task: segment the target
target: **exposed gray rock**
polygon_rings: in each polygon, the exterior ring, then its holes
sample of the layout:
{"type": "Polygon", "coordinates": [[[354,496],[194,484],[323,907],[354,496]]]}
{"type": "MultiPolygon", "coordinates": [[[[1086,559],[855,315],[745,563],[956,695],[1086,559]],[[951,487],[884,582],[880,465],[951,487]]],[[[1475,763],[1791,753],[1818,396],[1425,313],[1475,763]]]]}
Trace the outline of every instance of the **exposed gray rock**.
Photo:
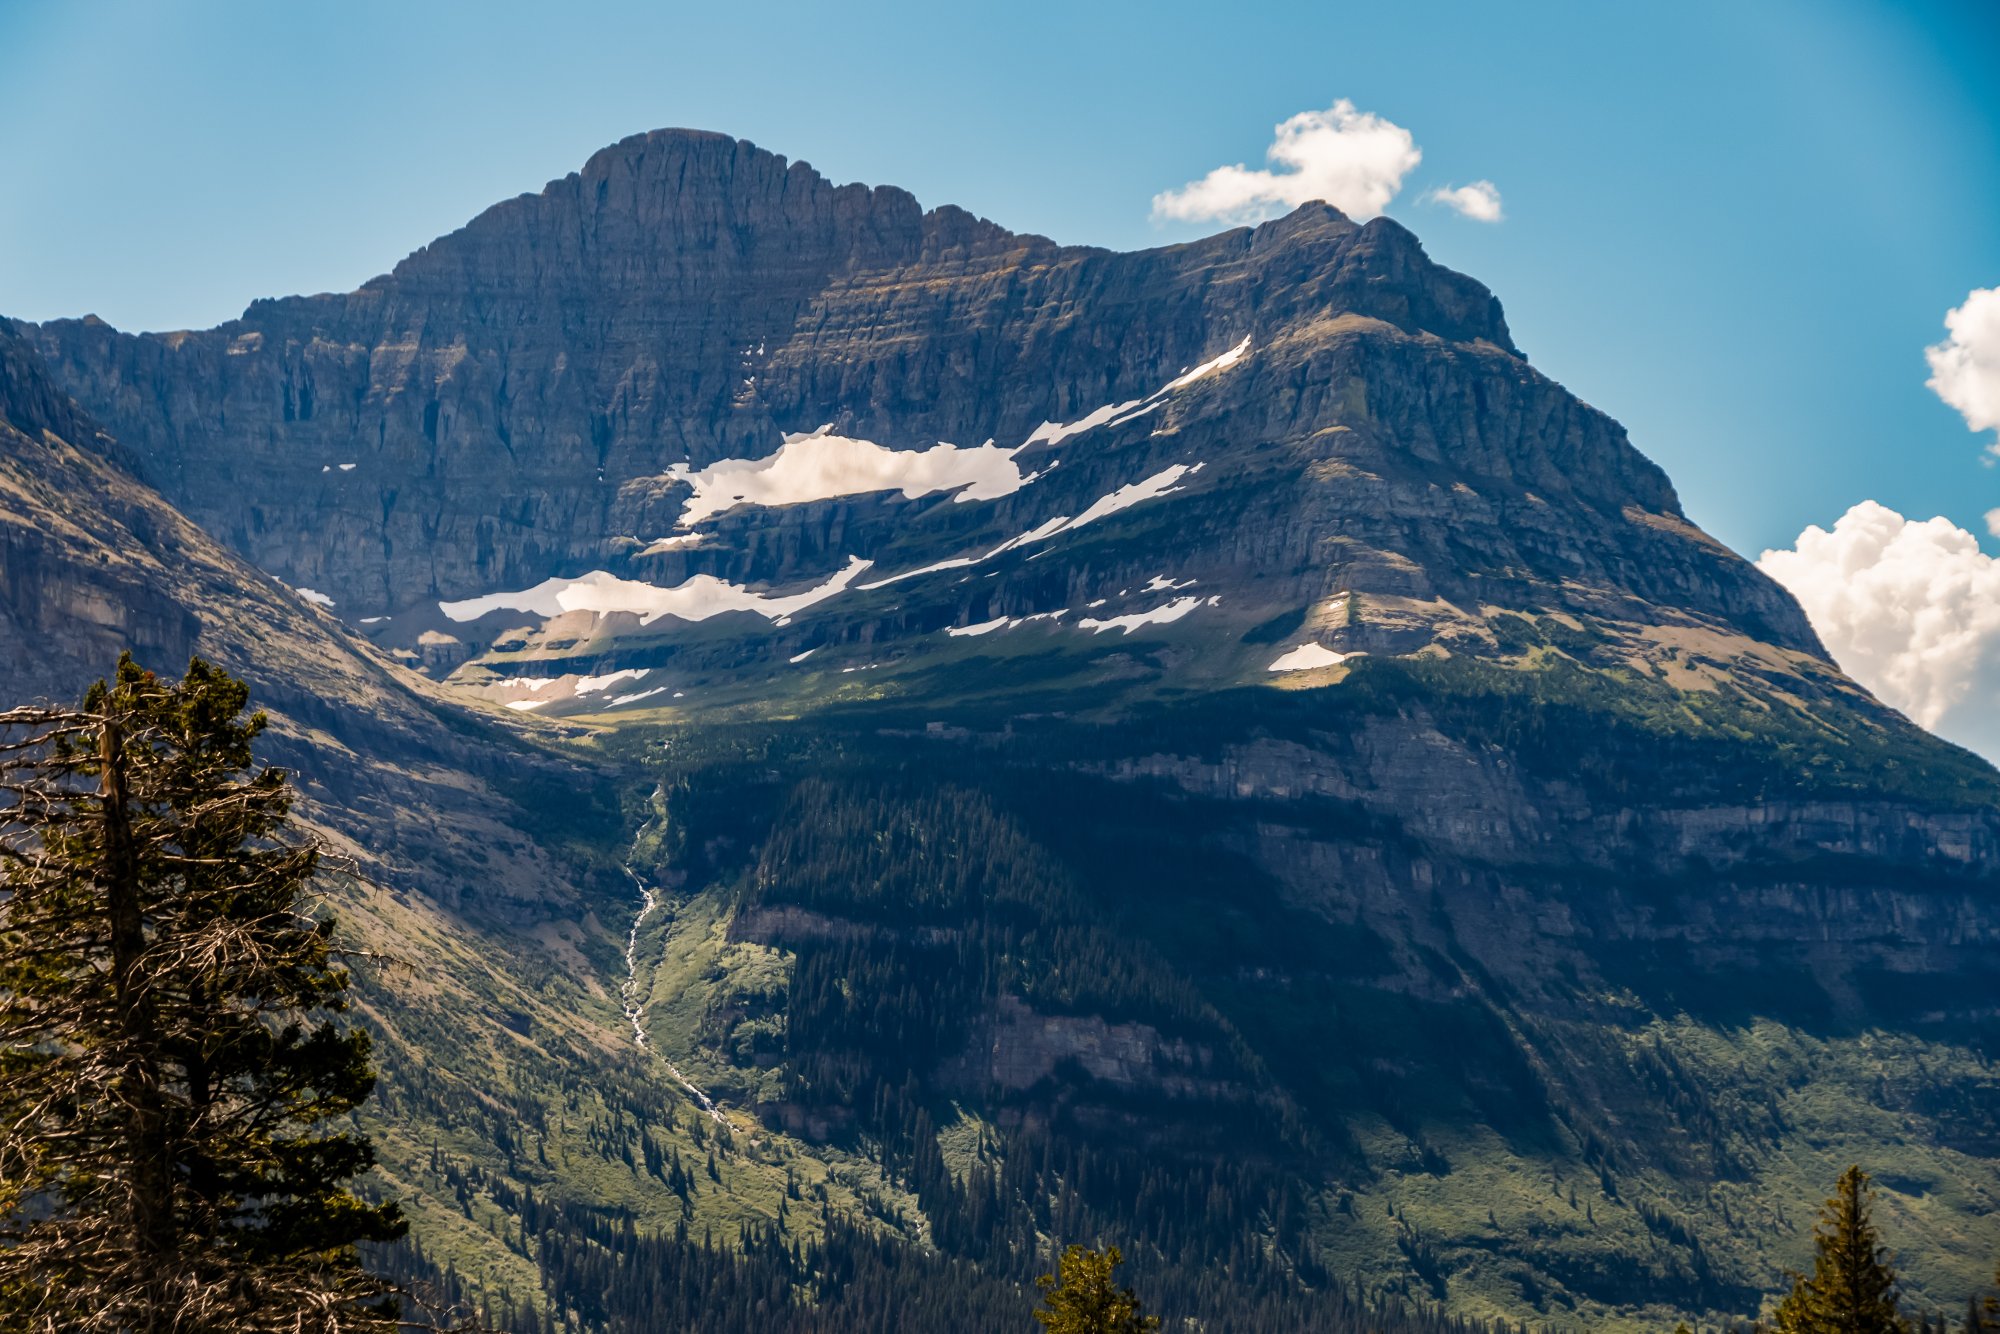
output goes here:
{"type": "Polygon", "coordinates": [[[354,293],[256,302],[241,319],[207,332],[126,336],[93,319],[53,322],[31,332],[66,384],[141,458],[146,476],[209,531],[279,579],[327,592],[350,621],[602,569],[669,587],[697,574],[787,590],[819,581],[855,554],[910,569],[1008,539],[1170,466],[1202,463],[1151,536],[1107,555],[1078,534],[1051,545],[1052,561],[969,589],[939,577],[814,613],[834,639],[876,644],[960,623],[1053,610],[1116,596],[1158,574],[1197,579],[1233,628],[1346,591],[1432,604],[1441,615],[1357,631],[1351,646],[1402,652],[1444,636],[1456,652],[1480,650],[1480,607],[1557,609],[1643,622],[1671,613],[1716,621],[1762,641],[1818,653],[1800,611],[1776,586],[1685,521],[1669,483],[1611,421],[1536,372],[1514,348],[1498,303],[1480,284],[1431,263],[1412,234],[1388,218],[1357,225],[1323,204],[1191,244],[1131,254],[1058,246],[886,188],[833,185],[806,166],[717,135],[662,130],[604,149],[578,173],[491,209],[354,293]],[[699,545],[635,554],[670,531],[689,490],[668,469],[772,454],[782,435],[826,424],[896,449],[1025,440],[1043,420],[1074,421],[1105,405],[1138,400],[1247,338],[1250,355],[1143,416],[1022,455],[1053,474],[1012,496],[976,505],[875,495],[719,515],[699,545]]]}

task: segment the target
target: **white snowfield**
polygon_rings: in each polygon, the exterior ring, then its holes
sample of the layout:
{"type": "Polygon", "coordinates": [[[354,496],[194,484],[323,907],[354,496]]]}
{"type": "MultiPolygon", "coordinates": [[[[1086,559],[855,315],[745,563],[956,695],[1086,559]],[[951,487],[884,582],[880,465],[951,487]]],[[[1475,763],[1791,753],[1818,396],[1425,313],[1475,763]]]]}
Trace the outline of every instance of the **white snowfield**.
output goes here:
{"type": "MultiPolygon", "coordinates": [[[[1187,371],[1146,398],[1105,405],[1068,424],[1045,421],[1019,446],[1009,450],[991,442],[968,448],[943,441],[923,450],[895,450],[866,439],[837,434],[829,422],[810,432],[784,434],[779,450],[761,459],[724,459],[696,471],[684,463],[671,466],[665,476],[688,484],[694,493],[685,501],[676,526],[687,529],[739,505],[776,507],[884,491],[900,491],[906,499],[955,490],[957,502],[994,500],[1018,491],[1047,473],[1023,473],[1015,457],[1031,446],[1050,446],[1098,427],[1120,425],[1163,407],[1170,394],[1240,362],[1251,348],[1248,336],[1228,351],[1187,371]]],[[[655,540],[642,554],[656,554],[689,539],[685,537],[655,540]]]]}
{"type": "Polygon", "coordinates": [[[957,502],[995,499],[1015,492],[1032,480],[1013,462],[1017,451],[994,446],[991,442],[967,449],[945,442],[923,450],[894,450],[868,440],[833,434],[829,425],[807,434],[789,434],[777,452],[760,460],[726,459],[694,472],[684,464],[672,465],[666,476],[690,484],[694,493],[685,503],[677,524],[684,529],[738,505],[774,507],[895,489],[909,499],[955,489],[957,502]]]}
{"type": "MultiPolygon", "coordinates": [[[[652,669],[623,669],[597,676],[567,674],[554,677],[512,677],[496,684],[498,689],[524,690],[537,697],[505,701],[505,708],[523,711],[538,709],[551,704],[583,701],[585,697],[603,692],[620,682],[636,681],[651,674],[652,669]],[[542,698],[542,692],[556,688],[553,694],[542,698]]],[[[617,707],[664,693],[672,687],[660,686],[612,697],[604,707],[617,707]]]]}
{"type": "Polygon", "coordinates": [[[1142,408],[1149,400],[1137,399],[1122,403],[1105,405],[1072,423],[1066,424],[1044,421],[1028,438],[1024,445],[1046,444],[1053,445],[1067,438],[1101,426],[1125,420],[1128,415],[1139,415],[1133,410],[1142,408]]]}
{"type": "Polygon", "coordinates": [[[998,630],[1015,628],[1021,625],[1039,621],[1059,619],[1068,613],[1068,607],[1054,611],[1038,613],[1013,618],[1001,617],[989,621],[961,627],[947,627],[946,632],[949,637],[981,636],[998,630]]]}
{"type": "Polygon", "coordinates": [[[335,606],[335,600],[327,595],[309,587],[300,586],[294,590],[298,597],[307,602],[322,607],[331,608],[335,606]]]}
{"type": "Polygon", "coordinates": [[[1365,656],[1363,652],[1340,652],[1329,649],[1315,642],[1307,642],[1285,653],[1271,663],[1268,670],[1274,673],[1319,669],[1338,665],[1356,657],[1365,656]]]}
{"type": "Polygon", "coordinates": [[[583,676],[576,681],[573,692],[577,697],[599,692],[621,681],[628,680],[635,681],[649,674],[649,669],[623,669],[599,676],[583,676]]]}
{"type": "Polygon", "coordinates": [[[1084,618],[1078,622],[1079,628],[1089,629],[1095,634],[1111,629],[1118,629],[1128,635],[1134,630],[1149,624],[1167,624],[1180,620],[1200,606],[1219,604],[1220,596],[1216,595],[1205,599],[1195,596],[1182,597],[1148,610],[1104,619],[1084,618]]]}
{"type": "Polygon", "coordinates": [[[1178,490],[1181,479],[1199,470],[1205,465],[1198,463],[1192,465],[1173,465],[1139,482],[1130,484],[1100,498],[1064,527],[1063,531],[1071,531],[1148,500],[1158,498],[1178,490]]]}
{"type": "MultiPolygon", "coordinates": [[[[1119,424],[1163,407],[1172,393],[1240,363],[1251,349],[1247,336],[1226,352],[1179,375],[1147,398],[1106,405],[1067,425],[1046,422],[1017,448],[1000,448],[991,441],[968,449],[944,441],[923,450],[893,450],[869,440],[836,434],[829,423],[807,433],[786,434],[779,449],[764,459],[725,459],[701,469],[675,464],[665,475],[690,487],[675,526],[686,530],[737,506],[777,507],[882,491],[899,491],[908,498],[955,491],[955,501],[988,501],[1011,495],[1050,473],[1061,460],[1025,474],[1016,457],[1031,446],[1048,446],[1101,426],[1119,424]]],[[[1170,466],[1098,497],[1076,515],[1057,515],[982,552],[965,554],[865,583],[856,582],[874,562],[858,555],[817,586],[785,595],[761,592],[703,573],[669,587],[623,578],[601,569],[572,577],[554,577],[527,588],[438,603],[440,612],[453,622],[469,623],[496,611],[517,611],[547,619],[569,612],[635,614],[645,626],[668,617],[695,623],[729,612],[750,611],[782,626],[794,614],[855,587],[870,590],[923,575],[975,566],[1015,549],[1048,541],[1145,502],[1175,494],[1204,462],[1170,466]]],[[[1172,623],[1203,602],[1186,596],[1141,613],[1077,623],[1092,630],[1172,623]]],[[[646,673],[629,670],[578,681],[574,695],[591,694],[646,673]]],[[[701,541],[699,533],[683,532],[652,540],[639,554],[658,554],[701,541]]],[[[1067,610],[950,630],[955,637],[1065,614],[1067,610]]],[[[1146,586],[1149,592],[1171,591],[1191,585],[1159,575],[1146,586]]],[[[298,595],[330,608],[332,600],[307,588],[298,595]]],[[[648,690],[613,703],[658,693],[648,690]]],[[[811,650],[790,659],[801,663],[811,650]]]]}
{"type": "Polygon", "coordinates": [[[1251,340],[1247,335],[1243,340],[1221,355],[1186,372],[1168,384],[1163,392],[1171,391],[1186,387],[1214,373],[1235,366],[1250,350],[1251,340]]]}
{"type": "Polygon", "coordinates": [[[1046,540],[1060,533],[1077,529],[1124,509],[1181,490],[1177,483],[1205,466],[1199,462],[1192,465],[1173,465],[1137,483],[1132,483],[1096,500],[1078,516],[1057,516],[978,555],[956,557],[861,585],[862,590],[870,590],[927,574],[973,566],[995,558],[1008,551],[1046,540]]]}
{"type": "Polygon", "coordinates": [[[871,590],[927,574],[976,565],[1018,547],[1042,540],[1061,530],[1070,523],[1069,516],[1057,516],[1034,529],[1010,539],[987,551],[977,555],[956,557],[884,578],[861,586],[865,590],[871,590]]]}
{"type": "Polygon", "coordinates": [[[549,618],[571,611],[589,611],[600,614],[624,612],[638,615],[645,626],[669,615],[691,623],[732,611],[750,611],[775,621],[843,592],[872,562],[855,556],[846,567],[818,586],[796,594],[779,596],[759,593],[703,573],[676,586],[664,587],[619,578],[599,569],[574,578],[552,578],[527,589],[439,603],[439,610],[452,621],[469,622],[496,610],[518,611],[549,618]]]}
{"type": "Polygon", "coordinates": [[[1249,352],[1251,339],[1247,336],[1232,348],[1209,361],[1187,370],[1148,397],[1102,406],[1074,422],[1065,424],[1045,420],[1029,437],[1023,447],[1041,444],[1054,445],[1071,436],[1106,425],[1119,425],[1137,418],[1162,406],[1167,396],[1208,376],[1236,365],[1249,352]]]}

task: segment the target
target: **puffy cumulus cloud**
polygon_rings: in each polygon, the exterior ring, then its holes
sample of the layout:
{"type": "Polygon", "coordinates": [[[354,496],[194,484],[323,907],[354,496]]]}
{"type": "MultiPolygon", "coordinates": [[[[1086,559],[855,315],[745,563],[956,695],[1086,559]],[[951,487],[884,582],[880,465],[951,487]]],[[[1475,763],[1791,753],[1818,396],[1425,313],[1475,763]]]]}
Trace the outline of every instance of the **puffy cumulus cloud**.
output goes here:
{"type": "MultiPolygon", "coordinates": [[[[1926,355],[1932,374],[1926,384],[1947,404],[1960,412],[1971,431],[2000,430],[2000,288],[1973,290],[1962,305],[1948,312],[1944,320],[1949,336],[1946,341],[1927,348],[1926,355]]],[[[2000,438],[1989,449],[2000,455],[2000,438]]]]}
{"type": "Polygon", "coordinates": [[[2000,561],[1983,554],[1974,535],[1939,516],[1919,523],[1871,500],[1855,505],[1827,531],[1815,525],[1801,533],[1793,549],[1764,551],[1757,566],[1793,593],[1837,662],[1852,678],[1929,730],[2000,760],[2000,588],[2000,561]]]}
{"type": "Polygon", "coordinates": [[[1502,200],[1499,190],[1491,181],[1479,180],[1462,187],[1434,189],[1424,196],[1426,200],[1444,205],[1470,219],[1494,224],[1503,220],[1502,200]]]}
{"type": "Polygon", "coordinates": [[[1349,99],[1339,99],[1328,110],[1300,112],[1278,125],[1267,155],[1271,169],[1251,169],[1241,164],[1219,167],[1182,188],[1161,193],[1152,200],[1156,218],[1253,222],[1316,199],[1329,203],[1357,221],[1379,215],[1400,190],[1405,177],[1420,163],[1422,154],[1409,131],[1378,115],[1359,111],[1349,99]]]}

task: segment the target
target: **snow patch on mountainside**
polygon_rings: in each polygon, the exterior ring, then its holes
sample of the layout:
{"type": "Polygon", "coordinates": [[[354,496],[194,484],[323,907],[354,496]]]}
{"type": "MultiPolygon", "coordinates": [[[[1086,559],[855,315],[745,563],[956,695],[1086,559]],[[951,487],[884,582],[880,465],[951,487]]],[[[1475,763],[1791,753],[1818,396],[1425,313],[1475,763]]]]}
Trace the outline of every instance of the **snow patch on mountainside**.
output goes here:
{"type": "Polygon", "coordinates": [[[860,586],[866,591],[932,573],[974,566],[1024,546],[1044,541],[1060,533],[1073,530],[1148,500],[1162,497],[1182,489],[1177,483],[1205,466],[1199,462],[1193,465],[1173,465],[1139,482],[1130,484],[1099,498],[1077,516],[1057,516],[978,555],[959,556],[886,577],[860,586]]]}
{"type": "Polygon", "coordinates": [[[924,450],[893,450],[874,442],[830,433],[828,426],[810,434],[785,436],[785,443],[772,455],[759,460],[725,459],[694,472],[684,464],[674,465],[666,475],[693,487],[693,495],[685,502],[678,523],[684,529],[738,505],[774,507],[896,489],[910,500],[941,491],[957,491],[956,501],[992,500],[1013,493],[1033,479],[1013,462],[1017,451],[987,444],[966,448],[943,442],[924,450]]]}
{"type": "Polygon", "coordinates": [[[958,627],[947,627],[946,634],[951,637],[981,636],[1002,629],[1011,629],[1027,623],[1046,620],[1057,620],[1068,613],[1068,607],[1058,610],[1017,617],[1002,617],[982,623],[958,627]]]}
{"type": "Polygon", "coordinates": [[[566,612],[582,610],[602,614],[622,612],[638,615],[645,626],[669,615],[685,621],[701,621],[730,611],[748,611],[777,621],[844,591],[872,562],[855,556],[847,566],[822,584],[799,593],[780,596],[763,594],[703,573],[670,588],[623,579],[601,570],[573,578],[552,578],[530,588],[438,604],[441,612],[452,621],[469,622],[496,610],[512,610],[550,618],[566,612]]]}
{"type": "Polygon", "coordinates": [[[574,687],[574,695],[581,696],[599,692],[623,680],[635,681],[649,674],[649,669],[624,669],[597,676],[584,676],[579,678],[574,687]]]}
{"type": "Polygon", "coordinates": [[[1084,618],[1078,622],[1079,628],[1092,630],[1093,634],[1116,628],[1127,634],[1147,624],[1169,624],[1181,619],[1200,606],[1218,604],[1221,598],[1217,595],[1204,599],[1194,596],[1183,597],[1144,611],[1104,619],[1084,618]]]}
{"type": "Polygon", "coordinates": [[[1308,643],[1297,646],[1270,663],[1268,670],[1275,673],[1318,669],[1337,665],[1363,654],[1338,652],[1317,643],[1308,643]]]}
{"type": "Polygon", "coordinates": [[[1139,482],[1130,484],[1100,498],[1066,525],[1066,530],[1073,530],[1148,500],[1164,496],[1180,489],[1177,484],[1185,477],[1199,470],[1203,463],[1191,465],[1173,465],[1139,482]]]}
{"type": "MultiPolygon", "coordinates": [[[[665,475],[692,488],[676,524],[685,530],[737,506],[779,507],[884,491],[900,491],[908,500],[951,490],[958,502],[995,500],[1020,490],[1044,474],[1023,472],[1015,457],[1031,446],[1050,446],[1101,426],[1120,425],[1160,408],[1174,391],[1236,364],[1249,352],[1247,337],[1230,350],[1186,372],[1147,397],[1106,404],[1071,423],[1042,422],[1021,446],[1008,450],[990,441],[971,448],[943,442],[922,450],[895,450],[869,440],[835,433],[830,422],[810,432],[785,434],[777,451],[761,459],[724,459],[697,470],[685,464],[672,465],[665,475]]],[[[685,535],[654,540],[640,554],[659,554],[692,539],[685,535]]],[[[1096,516],[1088,511],[1075,521],[1078,526],[1096,516]]]]}
{"type": "Polygon", "coordinates": [[[1184,372],[1145,398],[1104,405],[1069,424],[1046,421],[1040,424],[1023,444],[1023,448],[1039,445],[1054,445],[1069,437],[1106,425],[1122,425],[1162,406],[1169,395],[1202,379],[1237,365],[1249,353],[1251,339],[1247,336],[1229,350],[1184,372]]]}
{"type": "Polygon", "coordinates": [[[1247,335],[1241,342],[1217,357],[1199,365],[1181,375],[1166,386],[1166,391],[1176,390],[1187,386],[1211,374],[1233,367],[1248,353],[1251,340],[1247,335]]]}
{"type": "Polygon", "coordinates": [[[1053,445],[1069,437],[1112,422],[1144,404],[1145,399],[1135,399],[1122,403],[1105,405],[1067,425],[1044,420],[1029,437],[1023,445],[1046,444],[1053,445]]]}

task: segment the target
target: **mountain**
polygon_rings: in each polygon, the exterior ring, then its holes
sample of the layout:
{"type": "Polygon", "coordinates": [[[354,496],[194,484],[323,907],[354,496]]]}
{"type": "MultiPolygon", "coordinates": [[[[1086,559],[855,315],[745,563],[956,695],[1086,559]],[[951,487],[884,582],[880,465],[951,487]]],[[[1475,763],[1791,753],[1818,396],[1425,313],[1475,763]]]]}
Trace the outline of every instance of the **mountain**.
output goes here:
{"type": "MultiPolygon", "coordinates": [[[[1721,669],[1837,682],[1791,599],[1685,521],[1668,481],[1605,419],[1535,372],[1514,348],[1498,304],[1481,286],[1431,263],[1411,233],[1386,218],[1359,227],[1323,205],[1190,245],[1124,256],[1014,235],[949,207],[924,213],[900,190],[833,186],[806,167],[717,136],[667,132],[625,140],[542,193],[501,204],[353,294],[256,303],[241,320],[203,333],[128,337],[88,319],[36,331],[50,362],[179,507],[262,569],[329,598],[336,613],[436,671],[478,653],[496,678],[648,670],[649,697],[824,695],[847,665],[902,676],[950,650],[950,628],[1027,641],[1084,679],[1133,617],[1210,626],[1211,642],[1266,626],[1264,642],[1175,667],[1177,686],[1249,681],[1307,639],[1335,652],[1494,654],[1496,612],[1586,616],[1617,629],[1621,651],[1670,673],[1721,669]]],[[[567,683],[531,702],[563,713],[567,683]]]]}
{"type": "MultiPolygon", "coordinates": [[[[230,645],[279,697],[342,698],[309,673],[323,659],[382,698],[318,724],[332,742],[464,784],[428,823],[356,804],[331,815],[376,850],[493,804],[506,831],[403,896],[426,920],[366,919],[452,963],[378,985],[392,1179],[417,1197],[427,1260],[595,1328],[648,1328],[649,1272],[718,1272],[680,1228],[735,1230],[745,1278],[887,1310],[918,1282],[964,1295],[955,1320],[987,1328],[1052,1241],[1117,1240],[1162,1308],[1242,1330],[1330,1325],[1342,1285],[1468,1315],[1627,1325],[1748,1313],[1807,1252],[1812,1205],[1849,1160],[1873,1169],[1917,1300],[1954,1309],[2000,1251],[1998,775],[1877,703],[1838,671],[1787,594],[1686,519],[1669,483],[1612,422],[1533,369],[1486,289],[1431,262],[1407,229],[1310,205],[1269,224],[1136,255],[1058,246],[883,187],[834,186],[807,167],[720,136],[663,130],[604,149],[577,174],[494,208],[353,293],[262,302],[215,331],[130,336],[89,318],[19,330],[57,385],[20,396],[9,457],[62,442],[59,491],[92,541],[58,562],[11,545],[3,569],[24,644],[70,632],[47,605],[129,608],[77,651],[136,641],[173,656],[257,606],[295,637],[230,645]],[[829,1288],[789,1267],[787,1238],[829,1248],[825,1272],[900,1276],[829,1288]],[[213,585],[197,599],[167,576],[198,543],[213,585]]],[[[5,499],[21,530],[48,529],[24,484],[5,499]]]]}

